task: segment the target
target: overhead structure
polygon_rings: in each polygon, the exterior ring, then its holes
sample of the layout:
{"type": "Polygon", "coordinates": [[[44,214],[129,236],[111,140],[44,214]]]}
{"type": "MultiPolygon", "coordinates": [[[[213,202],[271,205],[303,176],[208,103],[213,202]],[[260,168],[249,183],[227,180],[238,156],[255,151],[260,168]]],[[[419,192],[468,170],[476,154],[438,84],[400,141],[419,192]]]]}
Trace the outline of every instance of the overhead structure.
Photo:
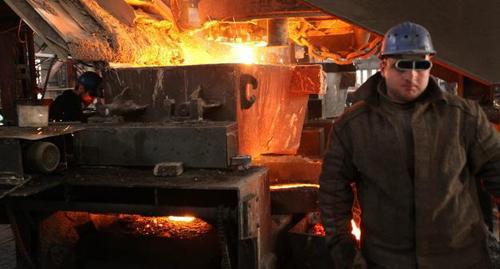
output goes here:
{"type": "MultiPolygon", "coordinates": [[[[59,55],[68,55],[81,60],[144,64],[161,58],[158,65],[204,64],[191,60],[202,58],[194,47],[199,46],[201,40],[195,36],[200,31],[213,31],[222,27],[209,23],[217,20],[236,23],[255,18],[296,18],[289,21],[293,24],[303,18],[319,18],[328,14],[351,24],[356,28],[381,35],[391,27],[404,21],[412,21],[423,25],[430,31],[437,53],[437,63],[485,85],[500,84],[500,24],[493,19],[500,13],[500,2],[493,0],[476,1],[470,0],[442,1],[425,0],[415,1],[383,0],[323,0],[285,1],[271,0],[265,1],[239,0],[237,6],[231,1],[200,0],[195,2],[158,0],[154,1],[133,1],[129,0],[105,1],[78,0],[42,1],[29,0],[25,1],[4,0],[59,55]],[[181,13],[197,14],[196,18],[187,18],[185,24],[181,13]],[[187,30],[201,24],[205,25],[187,35],[182,34],[187,30]]],[[[337,42],[330,42],[322,35],[317,37],[313,34],[324,24],[317,21],[313,28],[307,28],[309,44],[319,49],[315,55],[336,59],[340,63],[346,59],[357,57],[360,50],[371,51],[376,48],[377,41],[355,46],[359,51],[349,54],[335,54],[330,50],[321,50],[326,45],[342,43],[338,32],[334,32],[337,42]]],[[[232,30],[243,28],[249,33],[257,31],[252,37],[263,36],[260,32],[261,25],[257,23],[226,28],[232,30]]],[[[218,60],[228,49],[211,41],[210,50],[220,50],[218,60]]],[[[289,37],[297,43],[297,39],[292,27],[289,31],[289,37]]]]}
{"type": "Polygon", "coordinates": [[[373,32],[383,34],[392,26],[405,21],[411,21],[422,25],[430,31],[437,54],[437,60],[448,67],[485,84],[500,84],[500,24],[496,18],[500,12],[500,2],[493,0],[476,1],[472,0],[439,1],[431,0],[408,1],[392,0],[306,0],[309,4],[337,17],[373,32]]]}

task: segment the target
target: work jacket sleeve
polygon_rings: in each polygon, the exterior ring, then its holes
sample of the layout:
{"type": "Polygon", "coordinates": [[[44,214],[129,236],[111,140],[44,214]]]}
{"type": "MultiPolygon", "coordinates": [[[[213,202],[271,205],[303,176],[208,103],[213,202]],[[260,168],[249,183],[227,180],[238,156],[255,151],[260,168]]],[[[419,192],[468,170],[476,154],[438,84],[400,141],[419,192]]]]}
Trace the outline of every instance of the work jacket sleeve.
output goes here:
{"type": "Polygon", "coordinates": [[[475,123],[476,127],[472,138],[470,142],[469,153],[469,164],[472,171],[475,175],[483,181],[483,185],[487,192],[497,197],[500,197],[500,135],[491,125],[482,109],[477,104],[478,116],[475,123]]]}
{"type": "Polygon", "coordinates": [[[49,108],[49,118],[52,120],[61,120],[63,117],[63,108],[61,100],[61,98],[56,98],[49,108]]]}
{"type": "Polygon", "coordinates": [[[349,268],[355,254],[355,240],[351,234],[351,227],[350,222],[352,218],[353,194],[351,185],[354,180],[355,171],[349,147],[338,135],[338,131],[334,126],[330,140],[328,152],[324,158],[322,170],[320,177],[320,186],[319,197],[322,222],[324,226],[326,234],[326,242],[333,260],[337,268],[349,268]]]}

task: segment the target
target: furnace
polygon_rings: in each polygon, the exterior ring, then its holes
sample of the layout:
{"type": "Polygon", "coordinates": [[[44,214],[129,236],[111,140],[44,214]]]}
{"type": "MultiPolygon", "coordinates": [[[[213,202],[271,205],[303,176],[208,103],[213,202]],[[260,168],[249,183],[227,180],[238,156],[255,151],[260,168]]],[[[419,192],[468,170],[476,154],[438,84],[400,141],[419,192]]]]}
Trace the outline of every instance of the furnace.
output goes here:
{"type": "MultiPolygon", "coordinates": [[[[317,212],[318,179],[332,124],[346,106],[348,91],[356,87],[356,61],[374,56],[381,42],[380,25],[354,24],[350,16],[333,16],[307,2],[272,0],[61,0],[57,1],[35,0],[18,1],[5,0],[5,8],[10,8],[23,20],[17,27],[20,36],[26,24],[37,34],[36,39],[51,50],[51,61],[45,86],[57,59],[68,61],[66,80],[73,81],[76,71],[93,70],[101,74],[104,105],[86,110],[88,122],[50,122],[48,126],[16,127],[16,92],[2,90],[2,107],[8,126],[0,128],[0,199],[17,239],[18,264],[31,268],[213,268],[268,269],[292,266],[286,257],[304,257],[299,266],[328,266],[330,262],[316,257],[316,248],[325,258],[324,233],[317,212]]],[[[27,99],[39,105],[44,103],[34,98],[35,71],[34,48],[26,47],[22,54],[29,59],[18,69],[32,76],[19,78],[27,99]]],[[[445,64],[436,62],[439,75],[455,80],[459,75],[447,69],[445,64]]],[[[360,237],[357,217],[352,223],[356,238],[360,237]]],[[[462,77],[457,83],[458,93],[469,80],[462,77]]],[[[43,97],[48,97],[46,86],[36,91],[43,97]]]]}
{"type": "Polygon", "coordinates": [[[19,249],[24,256],[22,261],[28,266],[32,263],[53,268],[99,268],[121,268],[124,264],[132,268],[142,268],[149,265],[153,268],[170,264],[177,268],[205,266],[209,268],[219,268],[226,263],[226,268],[257,268],[272,261],[271,252],[269,188],[265,168],[254,168],[244,171],[191,170],[175,178],[166,179],[153,176],[150,169],[107,168],[78,169],[64,174],[40,177],[10,195],[9,208],[16,209],[8,212],[16,222],[15,228],[24,242],[19,249]],[[25,225],[40,227],[36,230],[28,231],[25,225]],[[21,210],[31,214],[20,214],[21,210]],[[192,255],[199,256],[195,261],[192,255]]]}

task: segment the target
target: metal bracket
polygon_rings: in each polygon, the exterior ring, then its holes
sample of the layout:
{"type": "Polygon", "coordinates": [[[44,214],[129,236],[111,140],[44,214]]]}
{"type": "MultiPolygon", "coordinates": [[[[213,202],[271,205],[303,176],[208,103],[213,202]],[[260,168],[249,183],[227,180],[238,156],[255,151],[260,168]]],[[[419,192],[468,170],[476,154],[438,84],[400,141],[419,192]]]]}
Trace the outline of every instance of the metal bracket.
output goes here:
{"type": "Polygon", "coordinates": [[[242,74],[240,77],[240,103],[241,109],[248,109],[254,104],[256,100],[256,96],[250,93],[251,89],[255,90],[258,86],[258,82],[256,78],[251,75],[247,74],[242,74]],[[251,86],[251,88],[248,87],[251,86]]]}
{"type": "Polygon", "coordinates": [[[258,235],[258,231],[260,227],[260,223],[258,197],[256,194],[250,194],[242,199],[240,203],[240,222],[241,226],[240,233],[240,239],[243,240],[243,239],[256,238],[258,235]]]}

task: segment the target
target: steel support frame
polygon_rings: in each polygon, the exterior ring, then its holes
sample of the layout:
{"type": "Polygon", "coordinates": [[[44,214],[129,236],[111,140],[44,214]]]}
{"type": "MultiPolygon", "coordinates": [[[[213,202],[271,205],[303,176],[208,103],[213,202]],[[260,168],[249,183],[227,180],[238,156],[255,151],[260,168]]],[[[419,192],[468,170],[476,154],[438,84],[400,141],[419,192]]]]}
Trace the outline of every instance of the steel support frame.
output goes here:
{"type": "MultiPolygon", "coordinates": [[[[186,185],[177,188],[172,186],[166,188],[159,186],[127,187],[114,183],[107,186],[97,185],[87,182],[85,177],[73,181],[69,184],[61,184],[35,194],[28,195],[21,190],[2,202],[8,209],[10,221],[14,228],[19,259],[18,263],[27,267],[41,268],[42,264],[36,264],[39,259],[37,250],[39,234],[39,225],[45,218],[58,211],[80,211],[92,213],[114,213],[137,214],[148,216],[157,216],[190,214],[201,218],[211,223],[215,223],[220,216],[227,223],[232,223],[238,230],[237,235],[228,235],[228,238],[236,239],[236,249],[230,249],[232,264],[232,268],[251,269],[261,268],[265,254],[269,253],[270,203],[267,176],[267,170],[263,168],[252,168],[246,172],[236,172],[236,177],[228,177],[231,182],[226,184],[222,181],[216,184],[199,184],[186,189],[186,185]],[[135,193],[135,197],[131,197],[131,193],[135,193]],[[187,199],[178,199],[182,196],[187,199]]],[[[44,184],[41,179],[39,184],[44,184]]]]}

